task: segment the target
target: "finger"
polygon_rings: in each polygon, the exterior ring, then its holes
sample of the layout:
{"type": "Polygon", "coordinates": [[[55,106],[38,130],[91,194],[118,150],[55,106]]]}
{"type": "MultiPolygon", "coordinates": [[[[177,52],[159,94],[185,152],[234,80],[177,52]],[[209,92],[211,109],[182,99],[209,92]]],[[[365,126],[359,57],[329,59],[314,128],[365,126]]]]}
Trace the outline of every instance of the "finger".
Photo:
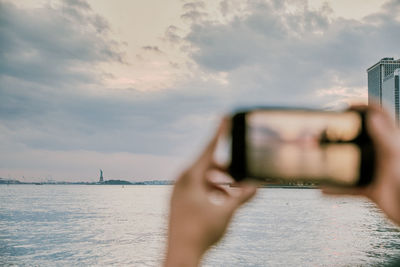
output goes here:
{"type": "Polygon", "coordinates": [[[373,102],[368,105],[359,104],[351,105],[351,108],[350,106],[349,110],[362,111],[367,111],[367,114],[376,113],[378,113],[382,115],[385,119],[384,119],[388,124],[390,127],[395,128],[395,126],[392,119],[390,114],[388,113],[387,109],[384,108],[380,105],[377,103],[373,102]]]}
{"type": "Polygon", "coordinates": [[[396,126],[392,117],[389,113],[387,109],[377,105],[371,105],[369,106],[368,107],[368,113],[376,113],[380,114],[384,117],[384,121],[387,123],[388,127],[393,128],[391,129],[396,129],[396,126]]]}
{"type": "Polygon", "coordinates": [[[373,102],[369,102],[367,106],[366,104],[365,106],[367,109],[368,110],[373,110],[378,111],[382,110],[382,108],[379,102],[377,101],[371,101],[373,102]]]}
{"type": "Polygon", "coordinates": [[[322,187],[321,189],[324,194],[329,195],[366,195],[366,191],[365,188],[352,188],[334,187],[322,187]]]}
{"type": "Polygon", "coordinates": [[[391,145],[393,144],[393,135],[396,130],[392,127],[383,113],[375,111],[368,113],[367,122],[367,128],[370,135],[374,143],[377,150],[380,151],[385,152],[391,149],[391,145]]]}
{"type": "Polygon", "coordinates": [[[206,175],[205,184],[206,182],[208,200],[212,203],[217,206],[224,206],[227,201],[229,201],[231,195],[229,191],[228,190],[228,185],[225,181],[224,178],[226,175],[216,170],[212,170],[214,171],[208,171],[206,175]]]}
{"type": "Polygon", "coordinates": [[[216,169],[211,169],[213,170],[209,170],[206,172],[205,181],[209,187],[210,186],[211,188],[218,187],[223,187],[224,189],[224,191],[226,191],[225,188],[231,184],[233,183],[233,179],[228,175],[227,174],[216,169]]]}
{"type": "Polygon", "coordinates": [[[211,163],[214,161],[213,156],[214,158],[214,153],[217,146],[218,141],[221,136],[226,133],[227,129],[228,121],[227,117],[223,118],[214,136],[206,147],[205,149],[198,159],[194,164],[194,167],[197,168],[205,169],[209,168],[211,163]]]}
{"type": "Polygon", "coordinates": [[[228,172],[228,167],[225,165],[218,163],[214,161],[213,161],[210,166],[210,168],[215,169],[221,172],[226,173],[228,172]]]}
{"type": "Polygon", "coordinates": [[[255,185],[247,183],[237,183],[239,184],[234,184],[237,186],[234,191],[230,191],[232,201],[231,201],[233,209],[237,208],[251,199],[255,194],[257,189],[255,185]]]}
{"type": "Polygon", "coordinates": [[[352,104],[349,109],[349,110],[362,111],[369,109],[367,108],[369,107],[363,104],[352,104]]]}
{"type": "Polygon", "coordinates": [[[230,185],[230,184],[234,183],[234,179],[226,172],[216,168],[214,168],[206,171],[206,181],[210,183],[219,184],[223,184],[230,185]]]}
{"type": "Polygon", "coordinates": [[[180,176],[177,181],[183,182],[187,182],[191,181],[204,183],[206,179],[205,178],[206,174],[205,172],[209,169],[215,169],[225,171],[226,168],[221,165],[217,164],[213,159],[215,150],[218,142],[219,137],[226,132],[226,128],[228,123],[228,119],[224,118],[221,122],[214,136],[206,147],[202,154],[198,158],[192,165],[183,172],[180,176]]]}

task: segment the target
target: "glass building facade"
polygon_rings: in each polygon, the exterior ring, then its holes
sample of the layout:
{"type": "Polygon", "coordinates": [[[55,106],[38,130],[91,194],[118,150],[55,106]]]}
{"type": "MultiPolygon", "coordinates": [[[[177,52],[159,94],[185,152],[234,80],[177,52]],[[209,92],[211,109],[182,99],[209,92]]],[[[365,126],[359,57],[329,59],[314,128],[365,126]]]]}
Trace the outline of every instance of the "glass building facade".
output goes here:
{"type": "Polygon", "coordinates": [[[388,76],[394,73],[396,69],[400,68],[400,59],[394,60],[394,58],[384,58],[369,68],[367,69],[368,77],[368,103],[375,102],[379,102],[382,106],[382,87],[384,79],[388,76]]]}
{"type": "Polygon", "coordinates": [[[400,112],[399,89],[399,84],[400,68],[393,71],[395,72],[385,77],[383,81],[382,88],[382,103],[384,107],[388,110],[389,114],[391,114],[397,125],[399,125],[400,119],[400,112]]]}

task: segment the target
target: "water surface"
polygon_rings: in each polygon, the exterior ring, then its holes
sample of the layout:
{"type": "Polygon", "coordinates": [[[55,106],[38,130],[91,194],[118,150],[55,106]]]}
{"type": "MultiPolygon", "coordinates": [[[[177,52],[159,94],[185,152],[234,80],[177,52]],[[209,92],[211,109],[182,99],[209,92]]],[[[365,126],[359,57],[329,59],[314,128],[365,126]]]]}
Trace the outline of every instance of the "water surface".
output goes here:
{"type": "MultiPolygon", "coordinates": [[[[0,265],[70,266],[103,265],[160,266],[163,257],[166,229],[168,201],[172,186],[164,186],[49,185],[0,185],[0,265]]],[[[373,204],[363,199],[355,198],[334,198],[322,196],[318,190],[310,189],[261,189],[254,200],[242,208],[234,219],[225,238],[207,254],[203,262],[203,266],[369,266],[382,263],[400,254],[400,235],[399,228],[390,223],[373,204]]]]}

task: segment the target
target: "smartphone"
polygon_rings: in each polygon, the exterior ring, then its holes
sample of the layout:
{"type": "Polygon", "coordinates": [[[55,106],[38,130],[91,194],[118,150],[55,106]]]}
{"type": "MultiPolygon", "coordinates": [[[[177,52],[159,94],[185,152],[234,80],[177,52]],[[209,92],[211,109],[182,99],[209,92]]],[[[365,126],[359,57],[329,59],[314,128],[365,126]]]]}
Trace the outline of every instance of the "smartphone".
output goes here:
{"type": "Polygon", "coordinates": [[[327,184],[339,186],[365,186],[372,182],[374,171],[375,155],[372,141],[366,129],[366,110],[328,111],[315,110],[296,108],[291,109],[285,108],[273,108],[264,107],[242,110],[232,115],[231,146],[231,159],[229,170],[232,177],[237,181],[248,179],[258,180],[263,183],[284,184],[308,184],[320,185],[327,184]]]}

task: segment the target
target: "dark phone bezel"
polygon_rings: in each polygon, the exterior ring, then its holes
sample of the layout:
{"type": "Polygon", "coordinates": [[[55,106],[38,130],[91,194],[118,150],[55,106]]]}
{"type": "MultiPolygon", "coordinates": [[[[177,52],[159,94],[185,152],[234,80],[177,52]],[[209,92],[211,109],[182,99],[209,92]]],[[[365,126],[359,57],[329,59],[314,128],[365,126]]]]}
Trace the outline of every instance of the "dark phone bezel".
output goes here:
{"type": "MultiPolygon", "coordinates": [[[[333,112],[331,111],[327,111],[303,108],[290,108],[268,107],[256,107],[258,108],[244,109],[236,113],[232,116],[231,139],[232,140],[231,147],[231,161],[228,169],[230,174],[234,179],[235,181],[239,182],[252,177],[249,177],[247,170],[246,149],[246,126],[245,128],[246,120],[246,114],[258,110],[269,110],[273,111],[277,110],[288,111],[286,110],[297,111],[320,112],[333,112]]],[[[367,109],[350,109],[342,112],[354,111],[359,114],[361,118],[361,131],[355,142],[360,147],[361,153],[361,160],[360,164],[359,177],[356,184],[352,185],[353,186],[362,187],[370,184],[373,179],[375,168],[375,153],[372,141],[366,127],[366,121],[367,109]]]]}

